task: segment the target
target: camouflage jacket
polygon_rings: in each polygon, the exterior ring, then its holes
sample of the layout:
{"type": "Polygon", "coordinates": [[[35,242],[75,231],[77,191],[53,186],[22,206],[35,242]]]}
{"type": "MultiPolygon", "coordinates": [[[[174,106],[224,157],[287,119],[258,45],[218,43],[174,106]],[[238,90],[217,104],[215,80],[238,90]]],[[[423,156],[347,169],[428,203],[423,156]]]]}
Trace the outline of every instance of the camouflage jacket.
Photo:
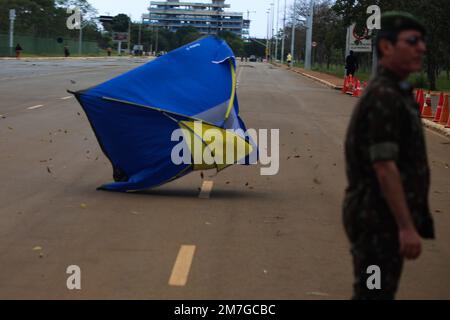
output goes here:
{"type": "Polygon", "coordinates": [[[377,75],[371,82],[365,93],[354,111],[348,131],[345,145],[347,169],[347,175],[349,183],[344,203],[344,219],[347,230],[351,234],[357,232],[361,229],[376,232],[394,232],[398,231],[395,218],[382,194],[373,166],[378,161],[395,161],[399,169],[408,204],[413,220],[420,235],[425,238],[434,238],[434,227],[429,208],[428,197],[430,185],[430,173],[427,156],[424,132],[419,113],[419,107],[414,100],[412,87],[406,82],[401,81],[394,73],[384,68],[380,67],[377,75]]]}

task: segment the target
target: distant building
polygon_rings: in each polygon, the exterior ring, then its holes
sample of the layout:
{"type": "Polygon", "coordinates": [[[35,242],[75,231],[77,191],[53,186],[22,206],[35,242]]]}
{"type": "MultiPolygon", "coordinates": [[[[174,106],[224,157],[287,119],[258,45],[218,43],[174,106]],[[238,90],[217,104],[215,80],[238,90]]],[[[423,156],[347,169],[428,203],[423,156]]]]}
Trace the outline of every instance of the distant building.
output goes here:
{"type": "Polygon", "coordinates": [[[202,34],[216,34],[220,31],[229,31],[241,37],[248,37],[249,33],[250,21],[244,18],[242,13],[225,11],[225,9],[231,8],[229,4],[225,4],[225,0],[212,0],[208,3],[190,2],[183,2],[179,0],[171,0],[167,1],[150,1],[149,14],[144,14],[143,19],[144,23],[152,26],[165,28],[174,32],[179,28],[189,26],[194,27],[202,34]]]}

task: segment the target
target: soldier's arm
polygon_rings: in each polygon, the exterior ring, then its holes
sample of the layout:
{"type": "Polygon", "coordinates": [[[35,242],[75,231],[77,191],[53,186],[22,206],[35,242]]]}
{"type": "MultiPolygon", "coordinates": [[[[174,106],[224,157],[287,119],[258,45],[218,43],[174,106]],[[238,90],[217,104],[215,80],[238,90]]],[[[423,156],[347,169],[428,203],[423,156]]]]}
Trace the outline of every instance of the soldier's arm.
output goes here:
{"type": "Polygon", "coordinates": [[[402,143],[400,125],[404,118],[403,109],[400,103],[401,100],[396,91],[388,87],[384,87],[380,86],[368,100],[368,115],[369,157],[380,186],[381,192],[393,215],[397,223],[399,230],[400,249],[403,256],[409,259],[415,259],[421,254],[421,240],[416,230],[407,201],[398,165],[400,148],[402,143]]]}
{"type": "Polygon", "coordinates": [[[394,216],[400,231],[400,254],[401,254],[408,259],[417,259],[420,255],[422,250],[421,245],[421,240],[414,225],[410,211],[408,207],[404,190],[401,180],[400,173],[396,164],[394,161],[381,161],[374,163],[373,167],[377,176],[382,193],[394,216]]]}

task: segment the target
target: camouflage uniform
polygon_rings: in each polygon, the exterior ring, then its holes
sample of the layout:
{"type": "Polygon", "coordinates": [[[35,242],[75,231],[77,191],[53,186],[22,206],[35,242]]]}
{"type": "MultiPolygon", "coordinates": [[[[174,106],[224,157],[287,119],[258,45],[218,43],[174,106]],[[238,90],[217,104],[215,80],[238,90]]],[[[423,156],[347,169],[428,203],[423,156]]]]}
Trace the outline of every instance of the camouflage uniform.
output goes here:
{"type": "Polygon", "coordinates": [[[373,165],[379,161],[395,161],[399,169],[408,204],[416,227],[420,235],[425,238],[434,238],[434,230],[433,221],[429,211],[428,197],[430,182],[430,175],[423,129],[419,113],[419,107],[413,97],[412,87],[406,82],[402,82],[394,73],[380,66],[377,75],[370,84],[354,112],[347,135],[346,147],[347,174],[349,182],[344,203],[344,226],[351,243],[355,274],[354,299],[394,299],[398,287],[403,265],[403,258],[399,253],[399,232],[395,218],[382,194],[373,165]],[[381,267],[381,290],[369,290],[366,283],[368,278],[367,269],[371,264],[381,267]]]}

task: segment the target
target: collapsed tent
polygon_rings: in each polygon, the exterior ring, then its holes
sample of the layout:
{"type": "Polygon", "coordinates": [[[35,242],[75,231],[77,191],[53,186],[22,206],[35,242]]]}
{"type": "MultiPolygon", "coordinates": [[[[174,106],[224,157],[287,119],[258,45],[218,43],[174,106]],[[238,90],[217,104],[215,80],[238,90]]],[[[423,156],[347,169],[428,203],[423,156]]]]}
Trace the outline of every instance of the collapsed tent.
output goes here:
{"type": "Polygon", "coordinates": [[[239,115],[239,106],[236,94],[236,62],[232,51],[223,40],[210,36],[177,49],[155,60],[95,87],[74,93],[87,116],[103,151],[112,163],[115,182],[101,186],[101,190],[128,192],[144,190],[170,182],[196,170],[217,169],[219,172],[231,164],[217,163],[210,164],[194,162],[196,149],[189,144],[191,163],[175,164],[172,158],[173,149],[180,143],[172,140],[173,131],[181,128],[190,135],[186,141],[200,141],[203,147],[201,151],[207,150],[211,141],[205,141],[203,134],[205,130],[213,128],[230,135],[223,136],[224,154],[231,139],[245,144],[244,151],[235,155],[233,164],[241,161],[257,149],[243,133],[247,130],[239,115]],[[196,125],[197,121],[203,121],[201,126],[196,125]]]}

